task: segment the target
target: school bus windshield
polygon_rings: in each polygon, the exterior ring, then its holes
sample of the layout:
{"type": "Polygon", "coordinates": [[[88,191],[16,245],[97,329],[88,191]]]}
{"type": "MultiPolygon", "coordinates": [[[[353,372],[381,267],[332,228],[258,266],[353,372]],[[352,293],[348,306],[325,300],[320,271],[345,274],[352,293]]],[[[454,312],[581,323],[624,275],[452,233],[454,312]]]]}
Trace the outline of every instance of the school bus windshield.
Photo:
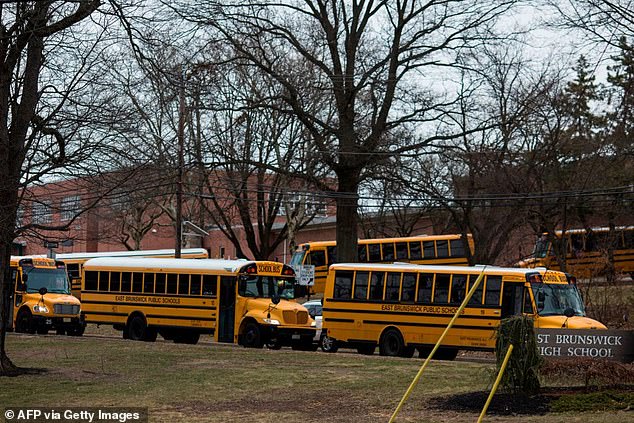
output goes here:
{"type": "Polygon", "coordinates": [[[533,294],[536,301],[539,316],[545,316],[564,315],[566,309],[573,309],[575,316],[585,316],[585,312],[583,302],[575,285],[537,284],[533,284],[532,287],[533,294]]]}
{"type": "Polygon", "coordinates": [[[239,294],[244,297],[271,298],[276,295],[283,299],[291,299],[295,298],[294,283],[294,279],[284,278],[272,276],[242,276],[240,279],[239,290],[239,294]]]}
{"type": "Polygon", "coordinates": [[[295,252],[294,252],[291,258],[290,266],[291,265],[302,265],[304,257],[306,252],[303,250],[299,250],[295,252]]]}
{"type": "Polygon", "coordinates": [[[43,287],[47,288],[47,292],[56,293],[70,294],[70,288],[65,269],[39,268],[33,268],[29,269],[25,269],[24,274],[29,276],[26,285],[26,290],[30,293],[38,292],[43,287]]]}

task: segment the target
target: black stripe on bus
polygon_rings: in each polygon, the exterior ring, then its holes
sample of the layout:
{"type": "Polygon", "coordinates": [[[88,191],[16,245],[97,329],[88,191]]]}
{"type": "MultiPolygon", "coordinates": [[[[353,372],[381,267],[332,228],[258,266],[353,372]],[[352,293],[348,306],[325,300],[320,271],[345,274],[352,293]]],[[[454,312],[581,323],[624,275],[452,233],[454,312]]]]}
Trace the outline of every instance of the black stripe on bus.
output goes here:
{"type": "MultiPolygon", "coordinates": [[[[367,324],[386,325],[399,326],[427,327],[447,328],[447,324],[420,323],[399,322],[389,321],[384,321],[364,320],[363,323],[367,324]]],[[[452,328],[461,329],[467,329],[492,330],[498,326],[481,326],[459,325],[453,325],[452,328]]]]}
{"type": "Polygon", "coordinates": [[[162,297],[175,297],[184,298],[207,299],[215,299],[218,297],[215,295],[190,295],[186,294],[166,293],[153,293],[131,292],[102,291],[96,290],[82,290],[81,293],[92,294],[106,295],[127,296],[139,296],[162,297]]]}
{"type": "MultiPolygon", "coordinates": [[[[338,309],[327,308],[323,308],[323,312],[344,313],[371,314],[400,315],[406,316],[435,317],[443,317],[447,318],[453,316],[455,313],[427,313],[405,312],[393,311],[371,310],[338,309]]],[[[466,319],[491,319],[500,320],[500,316],[472,315],[463,314],[459,316],[459,318],[466,319]]]]}
{"type": "Polygon", "coordinates": [[[163,304],[158,304],[138,302],[126,302],[106,301],[86,300],[82,300],[81,303],[84,304],[109,305],[128,306],[151,307],[164,307],[171,308],[192,309],[211,310],[215,310],[217,306],[199,306],[191,305],[171,304],[167,303],[163,304]]]}
{"type": "Polygon", "coordinates": [[[191,320],[212,321],[216,321],[216,317],[205,317],[183,316],[177,316],[161,315],[147,314],[146,317],[149,318],[160,318],[164,319],[183,320],[191,320]]]}
{"type": "Polygon", "coordinates": [[[326,320],[329,322],[337,322],[350,323],[354,323],[354,320],[352,319],[331,318],[326,318],[325,320],[326,320]]]}
{"type": "MultiPolygon", "coordinates": [[[[178,316],[160,315],[156,315],[148,314],[144,317],[151,318],[158,318],[178,320],[191,320],[212,321],[216,321],[216,317],[206,317],[178,316]]],[[[133,313],[102,312],[88,312],[84,315],[89,316],[95,315],[108,316],[128,316],[133,313]]],[[[98,323],[96,322],[90,321],[89,323],[98,323]]],[[[113,323],[111,322],[103,322],[106,323],[113,323]]]]}
{"type": "MultiPolygon", "coordinates": [[[[452,307],[459,308],[460,304],[438,303],[424,303],[410,302],[406,303],[392,302],[387,302],[380,300],[369,300],[347,299],[337,299],[331,298],[326,301],[335,303],[358,304],[364,304],[387,305],[413,306],[432,307],[452,307]]],[[[466,308],[489,309],[500,309],[500,305],[491,305],[473,304],[469,304],[466,308]]]]}

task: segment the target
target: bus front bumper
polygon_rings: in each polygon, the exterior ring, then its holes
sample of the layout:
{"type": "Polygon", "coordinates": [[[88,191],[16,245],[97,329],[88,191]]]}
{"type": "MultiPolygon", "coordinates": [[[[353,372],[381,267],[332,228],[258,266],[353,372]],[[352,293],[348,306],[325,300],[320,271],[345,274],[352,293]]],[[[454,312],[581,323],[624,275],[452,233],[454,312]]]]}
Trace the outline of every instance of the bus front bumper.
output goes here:
{"type": "Polygon", "coordinates": [[[37,328],[60,329],[65,329],[72,328],[81,327],[85,326],[85,322],[82,316],[55,316],[33,315],[33,323],[37,328]]]}
{"type": "Polygon", "coordinates": [[[269,342],[282,346],[301,346],[303,345],[308,346],[312,344],[316,332],[315,328],[311,328],[301,327],[302,328],[269,325],[265,327],[267,332],[266,336],[269,342]]]}

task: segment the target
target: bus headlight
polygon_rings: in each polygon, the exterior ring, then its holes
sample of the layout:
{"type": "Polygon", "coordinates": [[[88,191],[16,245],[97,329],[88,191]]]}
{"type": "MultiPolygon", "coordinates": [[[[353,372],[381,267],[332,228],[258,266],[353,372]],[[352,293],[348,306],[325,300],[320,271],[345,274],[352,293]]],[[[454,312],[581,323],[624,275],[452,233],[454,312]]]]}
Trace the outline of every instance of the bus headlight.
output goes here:
{"type": "Polygon", "coordinates": [[[311,327],[316,327],[316,321],[313,320],[311,323],[311,327]]]}
{"type": "Polygon", "coordinates": [[[37,313],[47,313],[49,312],[48,308],[44,305],[34,305],[33,307],[33,311],[37,313]]]}
{"type": "Polygon", "coordinates": [[[274,319],[264,318],[263,321],[268,324],[273,325],[280,325],[280,324],[279,320],[274,319]]]}

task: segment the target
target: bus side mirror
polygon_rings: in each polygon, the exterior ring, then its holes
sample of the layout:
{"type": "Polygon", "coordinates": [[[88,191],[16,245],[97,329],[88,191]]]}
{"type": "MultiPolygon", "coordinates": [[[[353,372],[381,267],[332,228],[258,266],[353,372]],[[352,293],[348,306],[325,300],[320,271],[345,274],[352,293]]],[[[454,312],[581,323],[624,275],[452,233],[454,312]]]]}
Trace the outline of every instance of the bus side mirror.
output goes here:
{"type": "Polygon", "coordinates": [[[46,295],[48,291],[46,287],[41,287],[38,292],[42,296],[46,295]]]}
{"type": "Polygon", "coordinates": [[[567,316],[565,317],[570,318],[574,316],[575,314],[575,313],[574,309],[569,307],[564,310],[564,316],[567,316]]]}
{"type": "Polygon", "coordinates": [[[281,300],[281,298],[279,294],[278,293],[274,293],[271,298],[271,300],[273,303],[274,304],[279,304],[281,300]]]}

